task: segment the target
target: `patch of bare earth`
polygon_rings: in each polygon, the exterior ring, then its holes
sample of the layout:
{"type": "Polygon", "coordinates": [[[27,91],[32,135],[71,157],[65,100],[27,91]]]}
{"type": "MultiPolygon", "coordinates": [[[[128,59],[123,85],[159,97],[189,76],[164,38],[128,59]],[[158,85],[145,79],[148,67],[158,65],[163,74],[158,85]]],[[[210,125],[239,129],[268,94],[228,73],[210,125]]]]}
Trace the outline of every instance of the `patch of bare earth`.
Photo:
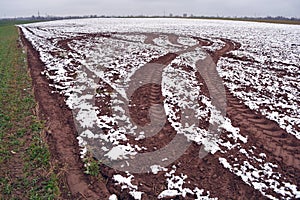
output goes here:
{"type": "Polygon", "coordinates": [[[80,150],[79,150],[75,126],[73,120],[72,111],[65,105],[64,98],[58,94],[52,93],[52,90],[49,85],[49,81],[41,73],[44,69],[44,65],[39,58],[39,54],[35,51],[30,43],[24,38],[23,34],[21,34],[22,42],[24,43],[27,53],[28,63],[33,83],[35,97],[39,105],[38,115],[41,119],[46,121],[47,130],[46,135],[53,159],[61,168],[63,176],[61,181],[66,183],[69,188],[61,188],[63,193],[62,196],[63,199],[108,199],[109,195],[110,195],[105,185],[104,180],[96,180],[93,178],[84,174],[85,169],[79,154],[80,150]]]}

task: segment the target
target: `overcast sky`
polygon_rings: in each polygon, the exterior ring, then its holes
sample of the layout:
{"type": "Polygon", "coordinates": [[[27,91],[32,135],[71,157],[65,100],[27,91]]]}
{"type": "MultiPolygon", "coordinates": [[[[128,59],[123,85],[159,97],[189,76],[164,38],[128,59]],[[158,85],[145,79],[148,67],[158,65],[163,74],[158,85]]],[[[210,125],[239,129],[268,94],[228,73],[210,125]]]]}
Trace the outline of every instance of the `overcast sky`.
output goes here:
{"type": "Polygon", "coordinates": [[[171,13],[175,15],[181,15],[184,13],[200,16],[277,16],[296,17],[300,18],[300,0],[45,0],[0,0],[0,18],[7,17],[14,17],[38,15],[39,11],[41,16],[50,15],[61,15],[65,16],[70,15],[89,15],[93,14],[100,15],[167,15],[171,13]]]}

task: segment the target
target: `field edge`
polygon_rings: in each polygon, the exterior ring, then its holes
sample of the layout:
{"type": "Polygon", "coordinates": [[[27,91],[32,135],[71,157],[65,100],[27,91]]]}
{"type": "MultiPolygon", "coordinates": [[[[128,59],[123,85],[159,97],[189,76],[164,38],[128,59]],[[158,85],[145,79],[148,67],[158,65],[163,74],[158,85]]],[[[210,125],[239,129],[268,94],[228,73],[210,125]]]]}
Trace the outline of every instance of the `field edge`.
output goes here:
{"type": "Polygon", "coordinates": [[[56,93],[53,93],[48,80],[41,73],[44,69],[44,63],[39,58],[39,54],[25,37],[21,29],[19,29],[21,40],[27,53],[27,57],[30,74],[32,78],[32,81],[35,98],[39,105],[37,112],[39,117],[45,122],[46,132],[46,138],[53,160],[52,162],[57,164],[59,167],[61,176],[60,179],[62,194],[63,199],[107,199],[110,195],[106,187],[104,178],[99,174],[87,174],[83,161],[80,157],[80,149],[78,145],[77,133],[73,119],[72,111],[67,106],[64,101],[64,97],[56,93]]]}

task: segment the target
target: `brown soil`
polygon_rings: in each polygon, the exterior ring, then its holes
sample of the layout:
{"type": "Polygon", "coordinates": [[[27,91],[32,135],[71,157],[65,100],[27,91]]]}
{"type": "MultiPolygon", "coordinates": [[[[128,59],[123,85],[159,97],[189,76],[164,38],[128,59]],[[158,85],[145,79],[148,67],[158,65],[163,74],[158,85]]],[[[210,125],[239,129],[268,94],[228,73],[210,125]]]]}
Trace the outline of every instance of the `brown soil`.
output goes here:
{"type": "Polygon", "coordinates": [[[100,181],[91,180],[91,178],[84,174],[85,169],[79,155],[80,150],[79,150],[75,127],[73,119],[72,111],[65,105],[64,98],[58,94],[50,92],[53,90],[49,87],[49,82],[44,76],[40,75],[44,68],[44,65],[39,58],[38,53],[34,50],[32,46],[25,38],[23,34],[21,34],[22,41],[25,46],[27,54],[27,58],[33,83],[35,97],[39,106],[39,117],[46,122],[47,131],[46,134],[49,145],[54,162],[58,163],[61,168],[64,175],[61,181],[66,183],[68,187],[68,191],[62,188],[63,193],[61,198],[65,199],[108,199],[109,195],[110,195],[104,183],[100,181]],[[93,185],[90,183],[94,182],[93,185]]]}
{"type": "MultiPolygon", "coordinates": [[[[66,107],[63,97],[58,94],[52,94],[49,82],[41,73],[45,67],[40,60],[38,54],[22,34],[22,41],[26,45],[30,70],[33,81],[35,96],[39,104],[40,117],[45,120],[48,128],[47,136],[54,161],[60,163],[65,170],[64,177],[71,193],[71,197],[63,196],[63,198],[76,199],[107,199],[110,194],[116,194],[119,199],[132,199],[127,189],[121,190],[120,186],[116,185],[112,178],[114,174],[125,174],[102,164],[100,169],[102,176],[106,179],[106,183],[93,179],[83,173],[84,169],[82,161],[80,160],[78,142],[76,138],[76,131],[72,117],[72,112],[66,107]]],[[[226,89],[227,102],[217,102],[219,99],[213,100],[220,104],[227,105],[226,110],[227,115],[232,121],[233,125],[240,128],[241,135],[248,136],[248,142],[240,145],[247,150],[253,146],[258,146],[262,152],[268,152],[267,159],[278,165],[279,172],[285,176],[289,182],[299,185],[300,179],[300,141],[282,129],[274,122],[251,110],[235,97],[226,89]]],[[[209,155],[202,159],[198,158],[201,146],[193,143],[183,155],[170,166],[174,165],[178,166],[176,174],[185,173],[188,177],[189,182],[184,184],[185,187],[193,188],[199,187],[211,192],[209,196],[224,199],[266,199],[261,193],[245,183],[238,177],[223,167],[217,159],[232,155],[239,157],[244,157],[240,152],[233,150],[225,154],[217,153],[213,155],[209,155]]],[[[132,106],[129,112],[132,118],[137,124],[142,125],[149,123],[149,107],[154,104],[162,104],[163,100],[159,84],[149,84],[139,88],[131,97],[132,106]]],[[[139,191],[143,191],[143,199],[156,199],[158,195],[166,186],[164,172],[160,172],[156,175],[152,174],[134,174],[133,184],[139,185],[139,191]]],[[[143,146],[147,146],[147,151],[155,151],[154,147],[160,148],[169,143],[176,134],[176,132],[167,121],[163,128],[157,135],[138,141],[128,136],[130,144],[143,146]]],[[[176,54],[168,54],[157,59],[152,63],[160,63],[162,68],[143,73],[138,79],[161,80],[163,68],[176,58],[176,54]]],[[[232,56],[229,52],[240,47],[238,43],[226,39],[222,39],[226,44],[222,49],[211,53],[212,61],[216,64],[221,56],[232,56]]],[[[216,81],[218,79],[215,65],[208,64],[201,77],[198,73],[198,81],[203,84],[216,81]]],[[[102,114],[111,115],[110,109],[105,104],[110,101],[109,96],[101,99],[96,99],[96,106],[106,108],[101,110],[102,114]]],[[[154,44],[153,39],[157,38],[159,34],[148,34],[145,43],[154,44]]],[[[207,39],[197,38],[200,46],[208,46],[213,43],[207,39]]],[[[220,88],[210,88],[206,85],[205,93],[212,91],[217,95],[220,88]]],[[[162,114],[160,109],[153,113],[154,119],[160,119],[162,114]]],[[[109,91],[113,89],[109,85],[105,85],[103,80],[103,88],[98,88],[109,91]]],[[[177,35],[169,35],[169,41],[177,41],[177,35]]],[[[194,196],[183,197],[179,196],[173,199],[194,199],[194,196]]],[[[60,45],[68,48],[68,41],[61,41],[60,45]]],[[[229,140],[223,132],[220,137],[229,140]]],[[[279,197],[276,193],[272,195],[279,197]]],[[[95,36],[105,36],[99,34],[95,36]]]]}
{"type": "MultiPolygon", "coordinates": [[[[199,186],[207,191],[210,191],[211,197],[218,197],[221,199],[266,199],[259,191],[255,190],[233,174],[224,168],[219,162],[220,154],[209,155],[203,159],[199,159],[199,153],[201,146],[193,143],[183,155],[168,167],[169,169],[174,165],[179,166],[176,172],[178,174],[182,173],[188,176],[189,183],[184,184],[185,187],[194,188],[199,186]]],[[[149,123],[149,107],[154,104],[162,104],[163,100],[161,94],[160,85],[150,84],[139,88],[132,96],[131,100],[136,106],[131,108],[131,118],[139,124],[144,124],[149,123]]],[[[166,183],[164,173],[161,172],[156,175],[150,174],[134,174],[134,184],[139,185],[139,191],[144,191],[143,199],[156,199],[159,194],[165,187],[166,183]]],[[[133,145],[146,146],[148,152],[154,151],[163,147],[171,141],[177,133],[171,126],[169,122],[166,122],[162,130],[158,132],[155,136],[136,141],[128,135],[129,143],[133,145]]],[[[116,186],[112,178],[113,174],[121,174],[127,176],[122,172],[118,172],[102,165],[101,171],[103,176],[107,177],[108,181],[107,187],[111,193],[115,193],[122,199],[132,199],[128,194],[129,190],[121,190],[120,186],[116,186]]],[[[158,82],[161,78],[163,69],[156,69],[153,71],[146,66],[135,73],[144,77],[135,77],[136,83],[140,80],[158,82]]],[[[236,47],[233,42],[227,42],[224,48],[211,55],[215,63],[222,55],[236,47]]],[[[163,56],[153,61],[155,63],[168,64],[170,56],[163,56]]],[[[151,120],[161,120],[162,113],[153,113],[154,118],[151,120]]],[[[212,74],[217,74],[215,67],[212,69],[207,68],[208,73],[207,77],[212,74]],[[213,70],[213,72],[208,71],[213,70]]],[[[198,81],[203,84],[207,83],[204,77],[198,77],[198,81]]],[[[195,196],[189,196],[185,198],[179,196],[175,199],[195,199],[195,196]]],[[[151,45],[150,37],[146,40],[151,45]]],[[[207,64],[204,66],[216,66],[211,64],[207,64]]],[[[200,45],[203,40],[199,41],[200,45]]],[[[156,37],[151,37],[152,40],[156,37]]],[[[204,90],[208,92],[209,89],[204,90]]],[[[176,57],[174,56],[172,60],[176,57]]],[[[161,66],[165,67],[166,65],[161,66]]]]}

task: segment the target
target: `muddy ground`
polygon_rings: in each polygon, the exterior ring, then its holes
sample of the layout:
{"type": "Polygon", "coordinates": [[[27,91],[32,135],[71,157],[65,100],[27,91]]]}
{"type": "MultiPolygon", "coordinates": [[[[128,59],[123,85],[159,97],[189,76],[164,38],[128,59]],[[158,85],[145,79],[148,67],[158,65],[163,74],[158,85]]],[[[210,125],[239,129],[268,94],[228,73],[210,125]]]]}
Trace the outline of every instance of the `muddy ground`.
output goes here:
{"type": "MultiPolygon", "coordinates": [[[[49,81],[41,73],[44,69],[44,64],[40,61],[39,56],[30,43],[21,35],[22,41],[26,47],[31,76],[33,81],[35,97],[39,105],[39,117],[46,121],[47,137],[54,163],[59,163],[64,175],[63,181],[69,188],[63,190],[62,199],[107,199],[111,194],[115,194],[121,199],[132,199],[127,190],[121,190],[120,186],[116,185],[112,178],[114,174],[125,174],[109,167],[104,164],[100,166],[100,171],[103,178],[99,179],[84,174],[85,170],[80,155],[80,150],[78,146],[77,135],[73,119],[72,111],[65,105],[64,97],[56,93],[52,93],[52,89],[49,85],[49,81]]],[[[227,105],[226,114],[231,120],[234,126],[238,127],[241,133],[248,136],[248,142],[241,147],[248,150],[253,145],[259,147],[257,151],[268,152],[267,159],[278,165],[279,172],[287,177],[290,182],[299,185],[300,179],[300,141],[282,129],[274,122],[268,119],[257,112],[251,110],[229,92],[226,87],[227,105]]],[[[227,156],[219,153],[200,159],[199,155],[200,145],[192,144],[182,156],[171,165],[179,166],[176,172],[188,175],[190,182],[185,185],[192,188],[201,183],[201,188],[210,192],[210,197],[217,197],[221,199],[267,199],[262,194],[236,176],[220,164],[219,157],[227,156]]],[[[136,106],[130,109],[132,119],[139,124],[145,124],[149,122],[148,114],[151,104],[162,104],[163,99],[159,85],[150,84],[139,89],[138,93],[134,94],[131,99],[136,106]],[[143,106],[147,108],[141,111],[139,106],[143,106]]],[[[133,184],[143,183],[138,189],[144,192],[143,199],[156,199],[159,194],[166,186],[164,173],[160,172],[156,175],[152,174],[134,174],[133,184]]],[[[155,136],[138,141],[130,140],[129,144],[140,144],[147,147],[147,151],[154,151],[153,147],[162,147],[172,140],[176,132],[168,122],[161,131],[155,136]]],[[[230,57],[229,51],[239,48],[239,44],[230,40],[222,39],[226,44],[222,49],[215,52],[209,52],[216,64],[221,56],[230,57]]],[[[207,65],[206,76],[198,75],[198,81],[203,84],[214,79],[210,74],[216,73],[216,69],[207,65]]],[[[173,60],[177,55],[171,55],[159,57],[155,62],[159,62],[165,66],[173,60]]],[[[234,157],[248,159],[238,151],[229,151],[228,156],[233,155],[234,157]]],[[[109,99],[97,99],[97,106],[105,105],[109,99]]],[[[201,46],[210,44],[205,40],[198,38],[201,46]]],[[[185,198],[180,196],[173,199],[192,199],[196,197],[189,195],[185,198]]],[[[71,40],[63,40],[60,45],[65,46],[71,40]]],[[[146,42],[151,43],[155,37],[147,37],[146,42]]],[[[161,76],[152,71],[153,75],[147,77],[161,76]]],[[[108,108],[102,112],[110,113],[108,108]]],[[[226,139],[226,135],[221,135],[224,139],[226,139]]],[[[276,193],[271,195],[279,197],[276,193]]],[[[108,84],[106,89],[110,89],[108,84]]],[[[160,117],[159,112],[156,117],[160,117]]]]}

